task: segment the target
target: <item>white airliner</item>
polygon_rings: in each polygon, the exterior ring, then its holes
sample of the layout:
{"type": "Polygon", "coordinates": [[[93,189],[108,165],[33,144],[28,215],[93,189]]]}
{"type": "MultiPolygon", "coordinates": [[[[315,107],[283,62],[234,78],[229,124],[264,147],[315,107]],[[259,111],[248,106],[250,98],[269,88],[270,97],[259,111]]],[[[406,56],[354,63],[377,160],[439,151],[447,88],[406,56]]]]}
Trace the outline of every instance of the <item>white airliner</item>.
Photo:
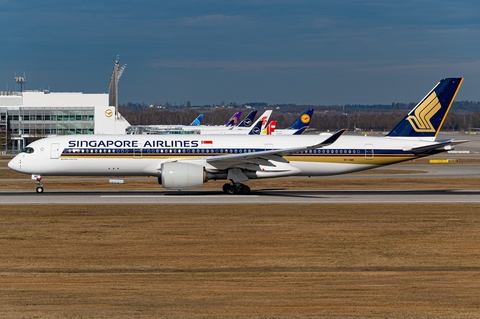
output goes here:
{"type": "MultiPolygon", "coordinates": [[[[203,125],[189,128],[184,126],[183,130],[187,131],[190,129],[199,130],[200,134],[205,135],[213,135],[211,134],[220,135],[246,135],[250,134],[251,128],[257,126],[258,122],[262,122],[261,128],[258,134],[260,134],[262,130],[267,126],[268,120],[272,113],[272,110],[266,110],[254,123],[250,122],[250,125],[244,125],[240,126],[240,125],[228,127],[216,126],[211,126],[203,125]]],[[[251,113],[248,116],[252,115],[252,111],[251,113]]]]}
{"type": "Polygon", "coordinates": [[[304,133],[308,128],[310,124],[314,109],[308,109],[300,115],[292,125],[284,129],[275,129],[272,133],[272,135],[300,135],[304,133]]]}
{"type": "MultiPolygon", "coordinates": [[[[215,130],[215,129],[228,131],[237,125],[242,112],[239,111],[234,113],[230,119],[223,125],[213,126],[200,124],[203,118],[204,114],[200,114],[190,125],[138,125],[129,127],[126,131],[130,134],[179,134],[184,133],[197,134],[201,134],[202,129],[208,128],[210,130],[215,130]]],[[[248,134],[247,130],[244,134],[248,134]]]]}
{"type": "Polygon", "coordinates": [[[134,175],[157,176],[159,182],[164,188],[180,190],[200,187],[209,180],[231,180],[222,189],[227,193],[249,194],[250,188],[242,183],[251,179],[293,176],[318,176],[342,174],[365,170],[426,156],[452,149],[453,145],[465,142],[454,140],[435,140],[464,78],[448,78],[440,81],[398,124],[386,137],[343,135],[344,129],[330,136],[320,135],[279,136],[271,135],[246,135],[242,136],[214,135],[195,135],[183,136],[161,135],[75,135],[46,138],[31,143],[9,162],[8,166],[15,171],[30,174],[37,179],[37,192],[42,193],[41,176],[74,175],[109,175],[113,176],[134,175]]]}
{"type": "MultiPolygon", "coordinates": [[[[258,136],[266,126],[269,118],[273,110],[266,110],[254,123],[253,120],[256,114],[256,111],[250,112],[244,120],[238,123],[241,112],[237,112],[229,119],[225,125],[197,125],[193,126],[181,125],[159,125],[137,126],[135,127],[140,128],[143,133],[150,134],[194,134],[209,135],[213,134],[220,135],[246,135],[250,134],[251,129],[258,126],[257,124],[261,121],[262,125],[260,129],[257,133],[258,136]]],[[[138,131],[133,133],[138,134],[138,131]]]]}

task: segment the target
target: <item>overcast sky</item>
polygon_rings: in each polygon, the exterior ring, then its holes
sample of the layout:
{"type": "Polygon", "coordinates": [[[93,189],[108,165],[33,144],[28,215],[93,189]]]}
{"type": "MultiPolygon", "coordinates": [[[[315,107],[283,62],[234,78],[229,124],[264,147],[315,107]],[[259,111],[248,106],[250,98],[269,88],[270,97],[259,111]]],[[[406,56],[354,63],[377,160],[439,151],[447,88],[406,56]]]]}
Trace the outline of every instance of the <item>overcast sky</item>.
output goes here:
{"type": "Polygon", "coordinates": [[[464,77],[465,81],[456,99],[480,101],[480,0],[404,0],[400,1],[380,0],[184,0],[169,1],[159,0],[114,1],[92,0],[73,1],[63,0],[0,0],[0,90],[14,90],[14,75],[27,75],[26,89],[49,89],[53,92],[103,93],[108,91],[109,78],[117,55],[127,67],[120,81],[119,102],[178,103],[189,101],[194,105],[215,104],[222,101],[242,103],[251,102],[310,104],[388,104],[394,102],[417,102],[441,79],[447,77],[464,77]]]}

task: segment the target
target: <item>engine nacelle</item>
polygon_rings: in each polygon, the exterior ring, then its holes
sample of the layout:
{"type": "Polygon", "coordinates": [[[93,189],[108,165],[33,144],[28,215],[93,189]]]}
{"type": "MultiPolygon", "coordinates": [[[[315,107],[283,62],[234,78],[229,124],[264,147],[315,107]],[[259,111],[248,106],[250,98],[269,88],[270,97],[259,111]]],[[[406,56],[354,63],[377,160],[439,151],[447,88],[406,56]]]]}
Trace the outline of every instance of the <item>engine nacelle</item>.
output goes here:
{"type": "MultiPolygon", "coordinates": [[[[166,162],[161,165],[161,183],[164,188],[178,190],[201,187],[203,183],[207,181],[207,175],[204,166],[189,163],[177,162],[166,162]]],[[[160,177],[159,180],[160,183],[160,177]]]]}

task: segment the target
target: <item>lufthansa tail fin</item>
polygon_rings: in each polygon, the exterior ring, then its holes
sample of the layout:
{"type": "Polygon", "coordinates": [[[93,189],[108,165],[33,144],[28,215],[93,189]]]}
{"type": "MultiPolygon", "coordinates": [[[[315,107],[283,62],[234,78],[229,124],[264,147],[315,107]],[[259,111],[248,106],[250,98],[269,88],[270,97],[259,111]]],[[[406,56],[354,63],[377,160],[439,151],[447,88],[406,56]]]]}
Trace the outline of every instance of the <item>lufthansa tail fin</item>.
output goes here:
{"type": "Polygon", "coordinates": [[[459,89],[463,81],[463,78],[447,78],[442,80],[415,106],[395,127],[386,137],[416,137],[423,140],[433,141],[437,136],[441,128],[459,89]]]}
{"type": "Polygon", "coordinates": [[[300,115],[292,125],[286,128],[286,129],[293,130],[298,130],[302,128],[307,127],[311,124],[310,123],[314,110],[315,109],[309,109],[300,115]]]}
{"type": "Polygon", "coordinates": [[[238,127],[250,127],[254,123],[254,119],[257,113],[257,111],[256,110],[252,110],[238,125],[238,127]]]}
{"type": "Polygon", "coordinates": [[[307,130],[308,126],[306,126],[302,128],[297,130],[297,131],[292,134],[294,135],[301,135],[307,130]]]}
{"type": "Polygon", "coordinates": [[[261,135],[263,123],[263,121],[257,121],[253,127],[251,129],[248,134],[249,135],[261,135]]]}

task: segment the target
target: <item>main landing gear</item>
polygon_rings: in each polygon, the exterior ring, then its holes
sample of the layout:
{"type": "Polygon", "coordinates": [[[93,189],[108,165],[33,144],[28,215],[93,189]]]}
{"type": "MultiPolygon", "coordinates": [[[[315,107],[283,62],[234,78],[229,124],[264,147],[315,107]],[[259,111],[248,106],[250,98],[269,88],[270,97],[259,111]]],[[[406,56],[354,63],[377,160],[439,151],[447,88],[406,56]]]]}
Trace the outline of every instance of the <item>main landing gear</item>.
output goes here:
{"type": "Polygon", "coordinates": [[[36,179],[36,185],[37,183],[36,192],[39,193],[43,193],[44,190],[43,185],[41,182],[41,176],[37,176],[36,179]]]}
{"type": "Polygon", "coordinates": [[[250,194],[251,189],[250,188],[250,187],[244,184],[240,183],[233,183],[233,181],[231,185],[227,183],[223,185],[223,191],[227,194],[241,194],[246,195],[250,194]]]}

